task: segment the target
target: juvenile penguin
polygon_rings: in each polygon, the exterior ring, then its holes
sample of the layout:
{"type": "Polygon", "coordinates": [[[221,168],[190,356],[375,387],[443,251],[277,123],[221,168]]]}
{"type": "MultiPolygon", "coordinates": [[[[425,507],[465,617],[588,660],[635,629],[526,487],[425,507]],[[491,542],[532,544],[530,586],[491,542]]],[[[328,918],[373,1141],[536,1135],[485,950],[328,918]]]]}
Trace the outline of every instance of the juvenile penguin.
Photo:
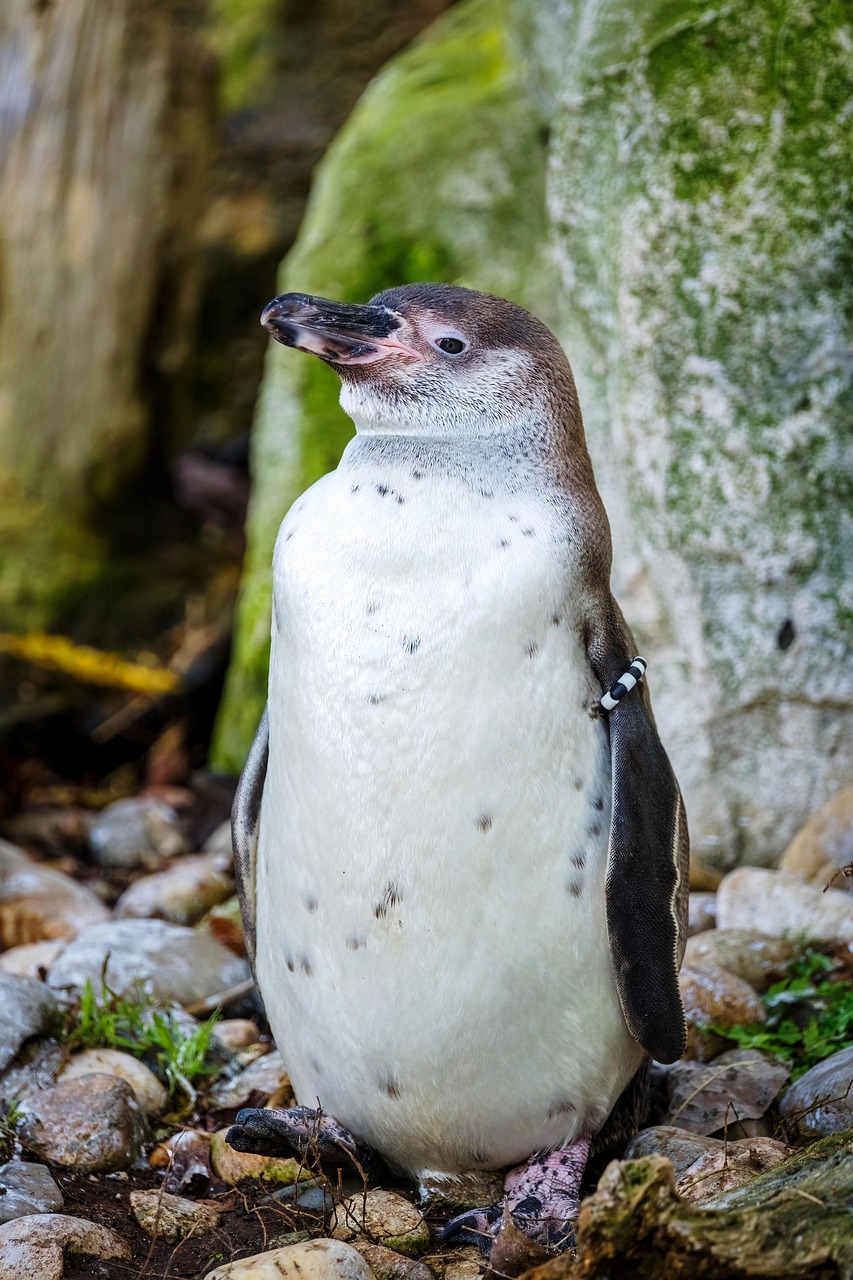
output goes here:
{"type": "Polygon", "coordinates": [[[368,1146],[416,1180],[450,1178],[474,1170],[507,1170],[504,1203],[458,1216],[448,1232],[496,1235],[506,1214],[533,1239],[558,1249],[569,1241],[589,1144],[647,1055],[671,1063],[685,1046],[677,975],[685,938],[687,831],[679,790],[653,721],[641,660],[610,589],[610,528],[593,477],[570,365],[555,338],[535,317],[508,301],[457,287],[417,283],[383,292],[362,307],[291,292],[268,304],[261,321],[278,341],[324,359],[342,378],[341,403],[357,429],[337,468],[303,494],[281,525],[275,551],[269,702],[234,802],[234,834],[241,902],[258,984],[301,1107],[289,1111],[243,1110],[228,1136],[243,1151],[316,1150],[334,1160],[368,1146]]]}

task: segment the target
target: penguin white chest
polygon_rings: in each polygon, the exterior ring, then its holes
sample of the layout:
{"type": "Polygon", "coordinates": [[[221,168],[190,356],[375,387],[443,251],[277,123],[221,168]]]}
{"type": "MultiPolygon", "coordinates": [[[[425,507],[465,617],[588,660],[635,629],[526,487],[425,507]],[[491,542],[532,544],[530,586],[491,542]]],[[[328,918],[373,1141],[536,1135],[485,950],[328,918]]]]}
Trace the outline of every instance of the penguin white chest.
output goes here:
{"type": "Polygon", "coordinates": [[[272,1025],[301,1103],[321,1106],[393,1162],[416,1174],[508,1165],[600,1123],[639,1063],[613,984],[605,922],[604,877],[610,814],[610,764],[605,726],[590,713],[599,692],[586,660],[564,516],[540,485],[512,489],[423,470],[410,461],[366,462],[352,445],[340,468],[304,495],[283,523],[276,550],[270,697],[270,754],[260,822],[257,885],[258,979],[272,1025]]]}

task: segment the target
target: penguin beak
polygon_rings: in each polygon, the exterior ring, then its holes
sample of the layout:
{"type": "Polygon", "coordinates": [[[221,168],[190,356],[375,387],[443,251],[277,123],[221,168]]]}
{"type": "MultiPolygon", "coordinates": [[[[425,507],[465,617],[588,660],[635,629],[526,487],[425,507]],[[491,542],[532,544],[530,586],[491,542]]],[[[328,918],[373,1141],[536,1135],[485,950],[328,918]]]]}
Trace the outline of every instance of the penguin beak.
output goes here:
{"type": "Polygon", "coordinates": [[[403,317],[385,307],[342,303],[300,293],[289,293],[275,298],[264,308],[260,322],[277,341],[287,346],[314,354],[332,365],[366,364],[380,360],[395,352],[422,360],[421,354],[401,341],[394,335],[404,324],[403,317]]]}

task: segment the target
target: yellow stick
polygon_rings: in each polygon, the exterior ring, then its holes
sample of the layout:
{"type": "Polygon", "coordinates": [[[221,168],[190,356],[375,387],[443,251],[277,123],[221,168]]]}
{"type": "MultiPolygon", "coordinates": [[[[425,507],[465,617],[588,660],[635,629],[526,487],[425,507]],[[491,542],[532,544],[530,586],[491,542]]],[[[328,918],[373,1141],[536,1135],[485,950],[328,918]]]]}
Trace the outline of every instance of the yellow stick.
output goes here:
{"type": "Polygon", "coordinates": [[[0,632],[0,653],[5,653],[43,667],[61,672],[84,682],[127,689],[152,697],[178,692],[181,686],[180,678],[176,673],[162,666],[151,667],[128,661],[115,654],[76,644],[67,637],[40,633],[18,634],[0,632]]]}

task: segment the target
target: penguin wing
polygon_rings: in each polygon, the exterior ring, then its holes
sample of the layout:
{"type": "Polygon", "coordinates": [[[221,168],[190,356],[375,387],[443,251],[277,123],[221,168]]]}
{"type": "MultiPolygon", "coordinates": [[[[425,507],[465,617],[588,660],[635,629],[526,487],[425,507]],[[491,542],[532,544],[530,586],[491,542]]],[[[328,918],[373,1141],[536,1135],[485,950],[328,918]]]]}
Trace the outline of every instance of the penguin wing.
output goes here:
{"type": "Polygon", "coordinates": [[[265,708],[243,771],[239,779],[232,810],[232,839],[234,850],[235,872],[247,953],[253,968],[255,960],[255,901],[256,867],[261,804],[268,763],[269,739],[268,708],[265,708]]]}
{"type": "MultiPolygon", "coordinates": [[[[685,945],[689,850],[686,818],[677,782],[656,730],[645,682],[641,682],[609,713],[602,712],[609,732],[611,756],[612,808],[606,879],[606,914],[613,972],[623,1013],[632,1036],[656,1061],[673,1062],[681,1056],[686,1042],[684,1015],[678,982],[678,971],[685,945]]],[[[634,655],[632,637],[613,601],[607,628],[589,627],[587,646],[589,659],[604,692],[626,671],[634,655]]]]}

